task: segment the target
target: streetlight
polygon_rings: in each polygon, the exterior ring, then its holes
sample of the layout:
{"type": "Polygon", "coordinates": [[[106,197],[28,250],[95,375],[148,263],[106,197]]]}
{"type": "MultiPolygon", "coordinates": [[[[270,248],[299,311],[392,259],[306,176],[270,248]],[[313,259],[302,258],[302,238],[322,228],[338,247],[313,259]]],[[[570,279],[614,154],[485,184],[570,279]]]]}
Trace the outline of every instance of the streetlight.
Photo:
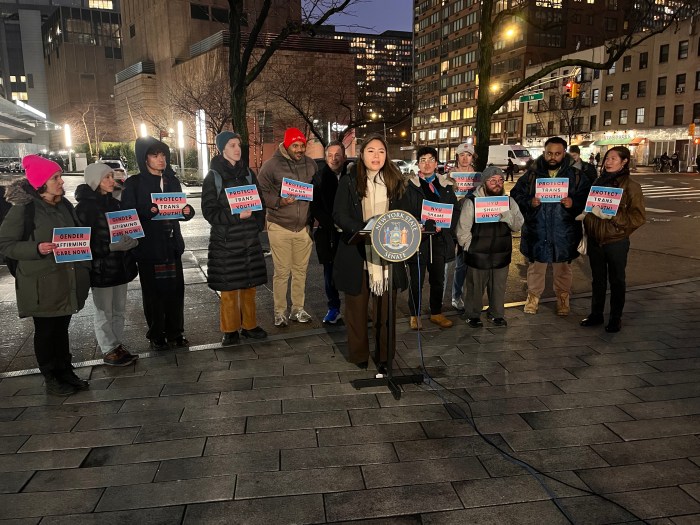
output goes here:
{"type": "MultiPolygon", "coordinates": [[[[372,120],[381,119],[383,115],[373,112],[372,112],[370,116],[372,120]]],[[[382,122],[383,126],[383,131],[384,139],[386,142],[387,138],[386,127],[386,122],[384,121],[382,122]]]]}
{"type": "Polygon", "coordinates": [[[144,138],[148,136],[148,132],[147,129],[146,124],[142,122],[140,125],[140,133],[142,138],[144,138]]]}
{"type": "Polygon", "coordinates": [[[66,148],[68,151],[69,160],[68,165],[68,170],[72,172],[72,154],[71,156],[72,148],[72,141],[71,130],[70,125],[66,124],[64,126],[64,134],[65,140],[64,140],[66,148]]]}

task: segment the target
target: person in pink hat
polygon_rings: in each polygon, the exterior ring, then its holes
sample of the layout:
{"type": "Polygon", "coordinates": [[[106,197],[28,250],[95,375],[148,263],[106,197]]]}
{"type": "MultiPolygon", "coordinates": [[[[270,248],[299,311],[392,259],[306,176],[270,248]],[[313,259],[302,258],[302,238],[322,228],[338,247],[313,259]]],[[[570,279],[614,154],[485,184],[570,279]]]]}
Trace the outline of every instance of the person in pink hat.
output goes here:
{"type": "Polygon", "coordinates": [[[288,323],[287,310],[287,292],[291,275],[291,307],[289,319],[301,323],[311,322],[311,316],[304,310],[306,273],[312,248],[309,201],[298,199],[291,196],[281,197],[281,189],[284,178],[310,184],[317,168],[315,162],[305,154],[307,140],[303,132],[296,128],[288,128],[285,133],[283,141],[273,155],[261,167],[258,179],[261,195],[265,205],[270,247],[274,266],[273,283],[274,311],[274,322],[276,327],[286,327],[288,323]]]}
{"type": "Polygon", "coordinates": [[[0,226],[0,253],[17,261],[15,286],[19,318],[32,317],[34,322],[34,350],[39,368],[44,377],[47,394],[66,396],[88,388],[90,384],[75,374],[71,362],[68,330],[72,315],[82,310],[90,288],[90,262],[56,263],[53,253],[56,246],[52,241],[54,228],[73,227],[81,225],[70,202],[64,196],[62,171],[57,163],[36,155],[26,155],[22,162],[26,176],[9,186],[5,198],[13,205],[0,226]]]}

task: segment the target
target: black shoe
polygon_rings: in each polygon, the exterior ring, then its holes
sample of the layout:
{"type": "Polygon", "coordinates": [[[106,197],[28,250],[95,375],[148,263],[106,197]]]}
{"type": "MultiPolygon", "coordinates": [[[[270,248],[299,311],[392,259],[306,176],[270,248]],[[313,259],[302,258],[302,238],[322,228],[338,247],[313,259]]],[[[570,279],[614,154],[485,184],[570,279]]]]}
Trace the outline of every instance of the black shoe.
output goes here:
{"type": "Polygon", "coordinates": [[[170,347],[167,342],[163,339],[151,339],[150,342],[150,346],[151,350],[161,351],[166,350],[168,350],[170,347]]]}
{"type": "Polygon", "coordinates": [[[79,390],[85,390],[89,389],[89,382],[81,378],[76,375],[71,366],[71,368],[55,372],[55,376],[60,382],[71,385],[79,390]]]}
{"type": "Polygon", "coordinates": [[[603,315],[599,314],[591,313],[587,317],[580,321],[580,326],[588,327],[595,326],[603,324],[604,320],[603,315]]]}
{"type": "Polygon", "coordinates": [[[368,362],[367,360],[362,362],[356,363],[355,364],[358,368],[362,370],[366,370],[368,367],[368,362]]]}
{"type": "Polygon", "coordinates": [[[499,327],[504,327],[508,325],[507,321],[503,318],[502,317],[496,318],[490,315],[487,318],[489,322],[499,327]]]}
{"type": "Polygon", "coordinates": [[[61,380],[57,377],[52,374],[45,377],[45,386],[47,394],[59,396],[68,396],[73,394],[79,390],[76,387],[69,383],[61,380]]]}
{"type": "Polygon", "coordinates": [[[387,362],[383,361],[380,361],[377,365],[377,371],[378,373],[383,375],[387,375],[388,371],[387,370],[387,362]]]}
{"type": "Polygon", "coordinates": [[[174,348],[180,348],[189,346],[190,342],[189,341],[186,337],[181,335],[182,336],[175,337],[177,338],[173,341],[169,341],[170,346],[174,348]]]}
{"type": "Polygon", "coordinates": [[[622,326],[621,319],[619,318],[610,318],[609,322],[607,326],[606,324],[605,331],[611,333],[616,333],[620,331],[622,326]]]}
{"type": "Polygon", "coordinates": [[[230,346],[235,345],[240,343],[240,337],[238,332],[233,332],[225,333],[222,340],[221,345],[224,346],[230,346]]]}
{"type": "Polygon", "coordinates": [[[467,323],[468,326],[472,328],[478,328],[483,327],[483,325],[482,321],[478,318],[468,318],[467,323]]]}
{"type": "Polygon", "coordinates": [[[266,331],[257,325],[255,328],[249,330],[245,329],[241,329],[241,334],[243,337],[257,339],[265,339],[268,335],[266,331]]]}

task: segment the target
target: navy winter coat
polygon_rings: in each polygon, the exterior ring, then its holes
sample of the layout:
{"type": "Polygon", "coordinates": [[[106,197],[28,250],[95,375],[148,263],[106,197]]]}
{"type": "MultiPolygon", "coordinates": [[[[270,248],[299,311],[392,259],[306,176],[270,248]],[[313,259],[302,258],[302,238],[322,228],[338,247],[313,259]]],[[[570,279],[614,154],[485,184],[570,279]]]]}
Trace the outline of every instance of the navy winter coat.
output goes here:
{"type": "Polygon", "coordinates": [[[573,201],[572,207],[567,209],[560,203],[542,203],[533,209],[531,202],[535,194],[536,178],[549,178],[548,168],[544,157],[540,156],[531,169],[519,178],[510,195],[518,204],[525,220],[521,235],[520,252],[531,262],[569,262],[578,256],[577,247],[582,236],[582,225],[574,218],[583,211],[591,185],[589,178],[579,170],[573,167],[573,159],[567,154],[556,177],[569,179],[568,195],[573,201]]]}

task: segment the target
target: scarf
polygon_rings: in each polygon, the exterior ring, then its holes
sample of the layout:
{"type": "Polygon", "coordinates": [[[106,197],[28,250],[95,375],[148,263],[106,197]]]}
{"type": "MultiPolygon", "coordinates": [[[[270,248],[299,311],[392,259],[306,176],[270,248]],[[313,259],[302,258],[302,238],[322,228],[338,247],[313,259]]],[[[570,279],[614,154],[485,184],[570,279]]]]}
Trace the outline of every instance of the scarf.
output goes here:
{"type": "MultiPolygon", "coordinates": [[[[362,200],[363,221],[369,221],[372,217],[388,212],[388,205],[387,190],[381,171],[371,179],[368,177],[366,195],[362,200]]],[[[380,257],[370,244],[365,246],[367,267],[369,276],[370,292],[377,296],[381,296],[388,288],[388,263],[380,257]]]]}

